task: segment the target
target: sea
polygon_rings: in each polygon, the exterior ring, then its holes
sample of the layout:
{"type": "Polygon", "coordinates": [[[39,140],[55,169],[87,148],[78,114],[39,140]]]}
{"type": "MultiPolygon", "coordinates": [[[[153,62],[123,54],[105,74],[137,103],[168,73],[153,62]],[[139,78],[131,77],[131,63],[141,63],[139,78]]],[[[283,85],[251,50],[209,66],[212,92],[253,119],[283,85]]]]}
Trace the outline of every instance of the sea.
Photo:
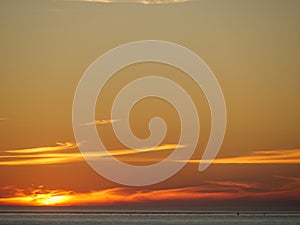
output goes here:
{"type": "Polygon", "coordinates": [[[251,225],[255,224],[270,225],[300,225],[300,212],[296,211],[269,211],[271,212],[249,211],[238,212],[230,211],[209,211],[187,210],[107,210],[103,209],[99,210],[79,210],[57,209],[21,209],[0,209],[0,225],[47,225],[53,224],[62,225],[94,225],[98,224],[113,225],[165,225],[170,224],[179,225],[190,225],[194,224],[207,225],[251,225]]]}

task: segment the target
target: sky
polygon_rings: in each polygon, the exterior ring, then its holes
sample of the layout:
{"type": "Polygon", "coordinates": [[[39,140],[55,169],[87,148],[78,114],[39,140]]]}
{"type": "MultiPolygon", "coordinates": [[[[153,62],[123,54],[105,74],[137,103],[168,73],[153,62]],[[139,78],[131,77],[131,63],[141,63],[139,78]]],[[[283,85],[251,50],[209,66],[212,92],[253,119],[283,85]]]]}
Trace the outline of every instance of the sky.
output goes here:
{"type": "MultiPolygon", "coordinates": [[[[113,0],[69,0],[19,1],[0,1],[0,50],[0,205],[52,206],[56,205],[71,206],[75,205],[124,206],[143,207],[147,206],[214,207],[259,207],[285,209],[300,209],[300,204],[300,97],[300,69],[299,65],[300,51],[300,1],[288,0],[241,1],[235,0],[131,0],[127,1],[113,0]],[[94,121],[89,121],[81,126],[96,124],[99,136],[112,155],[121,161],[134,165],[149,165],[163,160],[178,146],[183,151],[188,145],[177,146],[180,130],[180,120],[176,111],[169,103],[157,98],[146,98],[134,106],[129,117],[132,130],[138,138],[147,138],[149,134],[148,123],[153,116],[161,116],[168,126],[168,132],[160,145],[154,148],[146,148],[139,152],[126,148],[115,136],[112,125],[121,122],[110,115],[114,98],[124,86],[135,79],[156,74],[172,80],[181,85],[191,97],[198,111],[201,127],[198,145],[193,156],[177,174],[160,183],[142,187],[134,187],[118,184],[106,179],[94,171],[80,154],[72,129],[72,104],[76,88],[81,77],[90,64],[98,57],[114,47],[137,40],[162,40],[177,43],[194,51],[208,64],[218,80],[224,95],[227,111],[227,127],[225,137],[219,153],[211,166],[203,172],[198,172],[198,165],[208,140],[211,128],[209,107],[204,94],[184,72],[169,65],[147,62],[131,65],[117,72],[107,83],[98,97],[94,121]]],[[[97,159],[106,156],[96,155],[97,159]]]]}

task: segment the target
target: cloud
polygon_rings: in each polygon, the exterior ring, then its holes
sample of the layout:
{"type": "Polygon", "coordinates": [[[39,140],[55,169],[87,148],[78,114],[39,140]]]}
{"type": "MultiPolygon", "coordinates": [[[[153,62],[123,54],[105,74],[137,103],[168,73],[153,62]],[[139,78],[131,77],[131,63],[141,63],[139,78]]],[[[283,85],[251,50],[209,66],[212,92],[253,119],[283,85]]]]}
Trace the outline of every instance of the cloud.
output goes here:
{"type": "Polygon", "coordinates": [[[116,122],[119,120],[96,120],[94,121],[80,124],[84,126],[95,125],[102,125],[111,124],[116,122]]]}
{"type": "Polygon", "coordinates": [[[62,143],[60,142],[56,142],[57,146],[44,147],[28,148],[23,149],[9,150],[2,150],[2,152],[9,153],[42,153],[54,151],[59,151],[64,150],[77,148],[75,147],[79,146],[75,143],[69,142],[62,143]]]}
{"type": "MultiPolygon", "coordinates": [[[[0,166],[32,165],[40,165],[51,164],[68,163],[81,161],[85,161],[79,150],[75,150],[79,144],[68,142],[63,143],[57,142],[57,146],[43,147],[32,148],[9,150],[4,150],[0,151],[3,155],[0,155],[0,166]]],[[[134,149],[129,149],[109,150],[109,155],[105,152],[101,151],[93,151],[85,153],[86,155],[95,160],[105,159],[109,156],[124,156],[136,154],[154,152],[158,152],[166,150],[172,150],[176,148],[184,148],[184,145],[168,144],[157,146],[152,148],[134,149]]],[[[143,161],[143,158],[140,160],[143,161]]]]}
{"type": "Polygon", "coordinates": [[[211,184],[219,186],[228,187],[233,187],[249,189],[256,188],[258,187],[258,185],[251,183],[240,182],[224,181],[207,181],[208,184],[211,184]]]}
{"type": "MultiPolygon", "coordinates": [[[[224,158],[214,159],[213,164],[300,164],[300,149],[293,149],[291,150],[268,150],[252,151],[249,155],[224,158]]],[[[201,160],[190,160],[187,162],[192,163],[200,163],[201,160]]],[[[204,162],[201,163],[205,163],[205,160],[204,162]]]]}
{"type": "Polygon", "coordinates": [[[0,166],[7,165],[35,165],[46,164],[61,163],[69,161],[71,159],[79,158],[80,156],[68,152],[63,154],[64,151],[69,151],[78,147],[78,144],[70,142],[60,143],[62,142],[57,142],[55,146],[40,147],[9,150],[0,150],[0,166]]]}
{"type": "MultiPolygon", "coordinates": [[[[35,165],[54,164],[84,161],[82,154],[77,150],[78,144],[70,142],[61,143],[57,141],[56,146],[41,147],[9,150],[0,150],[0,166],[29,165],[35,165]]],[[[214,160],[212,164],[300,164],[300,149],[294,149],[292,150],[274,150],[254,151],[247,155],[234,157],[220,158],[214,160]]],[[[177,148],[182,149],[187,147],[183,145],[171,144],[164,144],[155,147],[136,149],[123,149],[109,150],[109,154],[102,151],[92,151],[85,153],[90,159],[98,160],[103,159],[110,159],[109,156],[130,156],[134,155],[136,156],[125,159],[131,162],[143,162],[154,163],[163,159],[156,156],[157,157],[145,157],[140,153],[152,153],[173,150],[177,148]]],[[[184,162],[199,164],[200,160],[192,159],[184,162]]],[[[178,160],[179,162],[183,162],[183,160],[178,160]]]]}
{"type": "Polygon", "coordinates": [[[151,189],[126,187],[120,188],[111,188],[86,192],[77,192],[59,189],[55,190],[46,189],[42,185],[36,188],[32,187],[25,189],[8,186],[0,189],[0,204],[5,205],[24,205],[33,206],[56,205],[68,206],[75,205],[119,205],[123,203],[142,204],[157,202],[164,202],[170,204],[170,201],[185,201],[202,202],[205,200],[213,201],[241,199],[269,200],[283,199],[287,198],[292,200],[299,199],[299,193],[300,187],[299,178],[287,178],[283,185],[279,184],[269,184],[266,188],[265,184],[255,184],[248,182],[222,181],[204,181],[202,185],[176,188],[152,190],[151,189]]]}
{"type": "Polygon", "coordinates": [[[190,0],[81,0],[84,2],[102,3],[135,3],[147,5],[167,4],[182,3],[192,1],[190,0]]]}

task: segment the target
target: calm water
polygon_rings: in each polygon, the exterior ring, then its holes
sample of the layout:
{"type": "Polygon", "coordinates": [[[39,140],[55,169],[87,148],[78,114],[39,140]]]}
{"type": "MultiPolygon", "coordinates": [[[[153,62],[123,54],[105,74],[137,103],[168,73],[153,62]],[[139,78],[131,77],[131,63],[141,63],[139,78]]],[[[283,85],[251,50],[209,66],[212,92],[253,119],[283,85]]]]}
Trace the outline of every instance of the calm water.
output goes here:
{"type": "Polygon", "coordinates": [[[238,215],[234,213],[226,212],[228,213],[200,213],[179,211],[175,212],[149,212],[123,211],[101,212],[82,212],[77,212],[0,212],[0,225],[29,225],[44,224],[42,225],[54,224],[63,225],[68,224],[77,225],[88,224],[92,225],[97,224],[115,225],[116,224],[128,225],[173,224],[192,224],[215,225],[232,225],[239,224],[248,225],[252,224],[273,225],[300,225],[300,213],[268,213],[264,215],[263,213],[241,213],[238,215]]]}

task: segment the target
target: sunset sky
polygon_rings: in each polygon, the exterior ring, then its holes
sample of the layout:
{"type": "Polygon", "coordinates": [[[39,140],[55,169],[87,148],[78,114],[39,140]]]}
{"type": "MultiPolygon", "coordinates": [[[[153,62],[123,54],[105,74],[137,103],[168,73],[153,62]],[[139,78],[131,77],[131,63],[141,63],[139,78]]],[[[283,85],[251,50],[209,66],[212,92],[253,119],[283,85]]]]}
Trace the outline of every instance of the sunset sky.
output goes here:
{"type": "MultiPolygon", "coordinates": [[[[55,205],[72,206],[76,205],[123,206],[140,207],[144,206],[217,207],[257,207],[288,209],[300,209],[300,203],[300,54],[300,2],[295,0],[223,0],[127,0],[60,0],[26,1],[0,1],[0,50],[0,205],[50,206],[55,205]],[[161,116],[168,126],[168,132],[162,143],[155,148],[145,148],[139,152],[126,148],[115,135],[111,124],[121,122],[116,118],[111,118],[112,103],[117,94],[126,84],[140,77],[158,75],[170,79],[181,85],[192,98],[198,111],[201,127],[198,145],[194,154],[181,171],[167,180],[157,184],[141,187],[131,187],[112,182],[99,175],[85,162],[79,151],[72,129],[72,103],[77,84],[88,66],[99,56],[119,45],[139,40],[162,40],[177,43],[194,51],[208,64],[222,87],[227,109],[227,129],[221,150],[211,166],[203,172],[198,172],[198,165],[208,140],[211,128],[209,107],[205,96],[195,83],[182,71],[169,65],[148,62],[131,65],[119,71],[109,80],[98,98],[95,120],[99,136],[112,155],[122,161],[134,165],[149,165],[165,159],[176,147],[183,151],[190,143],[177,147],[180,131],[180,120],[176,111],[169,103],[157,98],[146,98],[133,107],[130,117],[131,128],[137,137],[146,139],[149,135],[148,124],[152,117],[161,116]]],[[[105,156],[91,150],[92,157],[105,160],[105,156]]],[[[87,122],[81,126],[90,126],[93,121],[87,122]]]]}

